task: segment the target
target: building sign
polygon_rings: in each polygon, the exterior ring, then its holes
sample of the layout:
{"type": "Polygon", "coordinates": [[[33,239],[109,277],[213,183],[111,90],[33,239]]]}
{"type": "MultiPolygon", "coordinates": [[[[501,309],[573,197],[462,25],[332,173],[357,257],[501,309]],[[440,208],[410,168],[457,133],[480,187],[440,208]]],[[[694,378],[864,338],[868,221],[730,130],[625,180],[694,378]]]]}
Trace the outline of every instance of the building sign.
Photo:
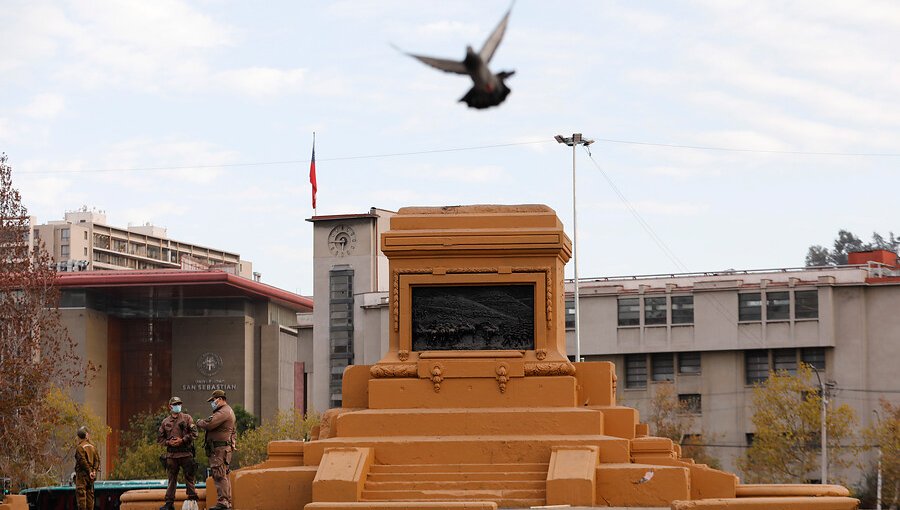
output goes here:
{"type": "Polygon", "coordinates": [[[204,378],[199,378],[190,383],[181,385],[181,391],[212,391],[216,390],[233,391],[237,389],[237,385],[233,383],[228,383],[226,380],[212,377],[221,371],[223,364],[222,358],[217,353],[211,352],[205,352],[199,356],[196,363],[196,367],[198,371],[204,378]]]}

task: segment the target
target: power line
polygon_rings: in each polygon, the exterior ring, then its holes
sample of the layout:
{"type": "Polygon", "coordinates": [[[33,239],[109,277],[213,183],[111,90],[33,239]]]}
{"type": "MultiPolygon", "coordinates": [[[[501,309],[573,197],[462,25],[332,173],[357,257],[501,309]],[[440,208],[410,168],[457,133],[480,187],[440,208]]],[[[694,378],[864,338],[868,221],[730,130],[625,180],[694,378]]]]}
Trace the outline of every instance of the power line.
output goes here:
{"type": "MultiPolygon", "coordinates": [[[[831,157],[900,157],[900,153],[846,152],[775,150],[744,148],[693,145],[604,138],[597,138],[596,141],[605,143],[676,149],[698,150],[724,152],[831,157]]],[[[53,170],[29,172],[25,175],[65,174],[154,171],[246,167],[308,164],[310,159],[292,159],[288,160],[235,163],[183,165],[174,166],[130,167],[96,169],[64,170],[53,170]]],[[[319,158],[319,162],[327,162],[387,158],[499,148],[547,143],[554,140],[532,140],[534,141],[515,142],[413,151],[376,154],[343,156],[328,158],[319,158]]]]}
{"type": "MultiPolygon", "coordinates": [[[[29,172],[22,175],[51,174],[105,173],[116,172],[132,172],[178,170],[222,168],[230,168],[305,164],[310,164],[310,159],[305,159],[256,162],[212,164],[182,165],[178,166],[130,167],[98,169],[64,170],[54,170],[29,172]]],[[[514,142],[474,146],[434,149],[406,152],[343,156],[327,158],[317,157],[317,162],[328,162],[387,158],[463,151],[480,150],[546,143],[552,142],[554,140],[541,140],[537,141],[514,142]]]]}

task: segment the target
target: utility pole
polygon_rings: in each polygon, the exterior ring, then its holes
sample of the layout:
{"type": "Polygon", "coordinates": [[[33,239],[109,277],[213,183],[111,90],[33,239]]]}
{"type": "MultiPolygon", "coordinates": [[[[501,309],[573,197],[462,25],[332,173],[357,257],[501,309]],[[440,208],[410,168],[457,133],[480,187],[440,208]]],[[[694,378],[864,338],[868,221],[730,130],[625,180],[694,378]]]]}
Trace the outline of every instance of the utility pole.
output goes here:
{"type": "Polygon", "coordinates": [[[577,251],[578,247],[577,238],[577,218],[576,195],[576,147],[579,145],[587,146],[595,142],[592,140],[583,138],[582,133],[575,133],[570,137],[564,137],[560,135],[556,135],[554,139],[558,142],[572,147],[572,195],[573,217],[573,254],[574,276],[574,297],[575,319],[575,361],[578,362],[582,361],[581,357],[580,340],[579,299],[579,288],[578,265],[577,251]]]}
{"type": "Polygon", "coordinates": [[[825,384],[820,376],[819,371],[815,366],[810,365],[816,375],[818,381],[820,386],[822,407],[821,408],[821,484],[827,484],[827,429],[826,425],[827,411],[827,397],[825,384]]]}
{"type": "MultiPolygon", "coordinates": [[[[883,454],[881,445],[877,445],[878,451],[877,483],[876,492],[876,510],[882,510],[882,456],[883,454]]],[[[872,411],[876,418],[878,424],[880,425],[880,416],[876,408],[872,410],[872,411]]]]}

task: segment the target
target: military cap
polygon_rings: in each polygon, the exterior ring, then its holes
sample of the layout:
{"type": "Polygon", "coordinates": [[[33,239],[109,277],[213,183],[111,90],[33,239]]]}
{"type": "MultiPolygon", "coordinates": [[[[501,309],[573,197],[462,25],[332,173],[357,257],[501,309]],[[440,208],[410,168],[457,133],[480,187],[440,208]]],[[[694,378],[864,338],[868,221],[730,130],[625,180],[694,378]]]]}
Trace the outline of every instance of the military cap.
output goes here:
{"type": "Polygon", "coordinates": [[[177,396],[173,396],[169,401],[169,405],[172,405],[183,404],[182,400],[178,397],[177,396]]]}
{"type": "Polygon", "coordinates": [[[215,390],[214,392],[213,390],[211,397],[206,401],[211,403],[214,399],[219,398],[226,398],[226,393],[222,390],[215,390]]]}

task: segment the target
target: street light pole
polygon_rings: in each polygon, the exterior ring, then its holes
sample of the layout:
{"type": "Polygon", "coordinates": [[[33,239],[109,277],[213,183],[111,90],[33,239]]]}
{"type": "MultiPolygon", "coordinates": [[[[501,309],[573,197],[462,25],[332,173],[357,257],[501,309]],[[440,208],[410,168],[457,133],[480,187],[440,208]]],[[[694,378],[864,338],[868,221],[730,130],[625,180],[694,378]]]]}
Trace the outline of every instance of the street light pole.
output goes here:
{"type": "Polygon", "coordinates": [[[578,261],[577,252],[578,247],[577,238],[577,221],[576,192],[576,145],[582,145],[587,146],[595,142],[592,140],[583,138],[582,133],[575,133],[570,137],[564,137],[560,135],[555,135],[555,141],[572,147],[572,195],[573,217],[573,240],[574,292],[575,324],[575,361],[578,362],[582,361],[581,357],[580,340],[579,297],[578,261]]]}
{"type": "Polygon", "coordinates": [[[820,376],[819,371],[815,366],[810,365],[815,373],[820,386],[822,407],[821,412],[821,484],[827,484],[827,429],[826,425],[827,411],[827,403],[826,388],[824,383],[820,376]]]}
{"type": "MultiPolygon", "coordinates": [[[[878,461],[877,476],[876,499],[876,510],[882,510],[882,457],[883,454],[881,445],[879,443],[878,448],[878,461]]],[[[880,416],[876,408],[872,410],[876,418],[878,424],[880,424],[880,416]]]]}

